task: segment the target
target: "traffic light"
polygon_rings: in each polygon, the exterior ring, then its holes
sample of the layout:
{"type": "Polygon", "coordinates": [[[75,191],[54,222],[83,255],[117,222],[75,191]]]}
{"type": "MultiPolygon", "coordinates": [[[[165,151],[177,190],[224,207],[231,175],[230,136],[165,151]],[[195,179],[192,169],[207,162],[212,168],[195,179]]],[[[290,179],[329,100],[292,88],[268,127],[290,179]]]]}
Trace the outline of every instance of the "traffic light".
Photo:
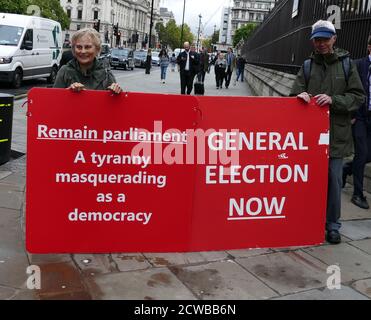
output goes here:
{"type": "Polygon", "coordinates": [[[96,31],[100,32],[100,19],[98,19],[98,20],[94,22],[93,27],[96,31]]]}
{"type": "Polygon", "coordinates": [[[144,43],[147,44],[148,42],[148,34],[146,34],[145,37],[144,43]]]}
{"type": "Polygon", "coordinates": [[[118,34],[118,23],[115,25],[113,25],[114,36],[117,36],[118,34]]]}
{"type": "Polygon", "coordinates": [[[116,45],[119,46],[120,46],[120,42],[121,32],[118,32],[116,38],[116,45]]]}
{"type": "Polygon", "coordinates": [[[139,36],[137,33],[135,36],[135,41],[137,44],[139,40],[139,36]]]}

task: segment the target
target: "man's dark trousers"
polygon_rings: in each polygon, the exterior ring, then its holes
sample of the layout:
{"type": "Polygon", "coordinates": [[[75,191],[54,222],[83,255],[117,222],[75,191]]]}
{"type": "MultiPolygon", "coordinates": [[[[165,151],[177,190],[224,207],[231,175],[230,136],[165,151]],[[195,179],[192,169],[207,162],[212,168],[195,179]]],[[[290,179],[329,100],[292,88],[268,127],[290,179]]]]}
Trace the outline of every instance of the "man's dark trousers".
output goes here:
{"type": "Polygon", "coordinates": [[[238,68],[237,71],[237,76],[236,81],[238,81],[241,75],[241,82],[244,82],[244,68],[238,68]]]}
{"type": "Polygon", "coordinates": [[[339,230],[341,226],[340,220],[341,204],[342,176],[343,168],[343,158],[330,158],[329,162],[328,185],[327,207],[326,226],[327,231],[339,230]]]}
{"type": "Polygon", "coordinates": [[[363,184],[364,172],[366,164],[371,161],[371,119],[369,118],[367,119],[357,119],[355,123],[352,127],[353,138],[354,142],[355,155],[353,161],[348,163],[344,167],[344,174],[349,175],[353,174],[354,191],[352,195],[363,197],[363,184]]]}
{"type": "Polygon", "coordinates": [[[226,77],[226,81],[225,85],[227,89],[228,88],[230,84],[232,76],[231,66],[228,66],[226,73],[225,79],[226,77]]]}
{"type": "Polygon", "coordinates": [[[185,94],[190,95],[193,89],[193,85],[194,75],[191,71],[185,71],[185,70],[180,72],[181,84],[181,94],[185,94]]]}

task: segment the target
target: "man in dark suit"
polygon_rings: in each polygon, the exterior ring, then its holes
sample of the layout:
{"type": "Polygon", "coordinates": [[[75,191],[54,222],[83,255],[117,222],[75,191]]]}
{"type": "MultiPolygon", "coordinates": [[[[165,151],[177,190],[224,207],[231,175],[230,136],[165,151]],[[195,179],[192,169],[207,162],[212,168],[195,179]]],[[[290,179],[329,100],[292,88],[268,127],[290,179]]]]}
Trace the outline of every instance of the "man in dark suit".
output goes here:
{"type": "Polygon", "coordinates": [[[198,71],[199,60],[199,56],[194,50],[190,50],[190,46],[189,42],[184,42],[184,48],[185,50],[178,55],[177,62],[179,64],[180,70],[181,94],[185,94],[190,95],[192,91],[193,87],[193,82],[194,78],[198,71]]]}
{"type": "Polygon", "coordinates": [[[353,174],[354,188],[351,202],[362,209],[369,209],[369,205],[363,193],[363,186],[364,174],[366,163],[371,162],[371,107],[370,94],[371,86],[370,88],[371,65],[371,34],[368,39],[368,47],[369,55],[366,57],[356,61],[357,68],[365,91],[367,95],[366,101],[357,111],[353,120],[352,130],[354,143],[354,149],[355,153],[353,161],[345,164],[343,170],[343,186],[345,186],[347,176],[353,174]]]}
{"type": "Polygon", "coordinates": [[[72,53],[72,49],[70,48],[66,48],[68,49],[65,49],[62,55],[60,62],[59,68],[60,68],[65,65],[71,60],[74,58],[72,53]]]}
{"type": "Polygon", "coordinates": [[[226,79],[225,86],[227,90],[229,86],[231,81],[232,75],[236,66],[236,58],[233,52],[233,50],[232,48],[228,48],[228,52],[225,57],[227,62],[226,77],[226,79]]]}

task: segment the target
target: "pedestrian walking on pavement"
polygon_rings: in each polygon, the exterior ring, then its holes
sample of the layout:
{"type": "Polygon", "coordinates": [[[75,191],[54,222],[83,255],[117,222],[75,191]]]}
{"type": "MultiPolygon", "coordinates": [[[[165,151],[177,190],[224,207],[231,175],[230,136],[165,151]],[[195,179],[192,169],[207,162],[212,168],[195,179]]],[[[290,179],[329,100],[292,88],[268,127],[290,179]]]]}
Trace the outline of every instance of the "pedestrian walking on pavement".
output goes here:
{"type": "Polygon", "coordinates": [[[203,48],[203,49],[200,55],[200,66],[198,76],[198,80],[200,83],[204,83],[205,79],[206,72],[208,71],[209,67],[209,56],[208,52],[206,48],[203,48]]]}
{"type": "Polygon", "coordinates": [[[177,59],[175,55],[175,54],[174,52],[170,58],[171,68],[172,73],[173,72],[175,72],[176,65],[177,63],[177,59]]]}
{"type": "Polygon", "coordinates": [[[236,82],[238,82],[240,77],[241,77],[241,82],[244,82],[244,73],[245,69],[246,61],[241,55],[238,55],[236,62],[236,73],[237,71],[236,78],[236,82]]]}
{"type": "Polygon", "coordinates": [[[316,104],[321,107],[329,106],[330,116],[330,149],[328,183],[328,190],[326,220],[326,238],[329,243],[336,244],[341,243],[340,229],[342,177],[343,158],[351,153],[352,149],[351,124],[352,114],[365,102],[365,93],[354,62],[350,61],[348,52],[334,47],[337,37],[335,27],[330,21],[319,20],[312,27],[311,39],[314,47],[314,51],[309,59],[305,61],[297,76],[290,94],[296,96],[305,103],[309,103],[313,97],[316,104]]]}
{"type": "Polygon", "coordinates": [[[146,74],[150,74],[150,72],[152,61],[152,52],[150,48],[149,48],[147,52],[146,61],[145,75],[146,74]]]}
{"type": "Polygon", "coordinates": [[[345,185],[347,176],[353,174],[353,195],[350,202],[363,209],[369,209],[369,205],[363,191],[364,184],[363,184],[365,168],[367,163],[371,162],[371,109],[370,92],[371,88],[370,84],[371,68],[371,34],[368,39],[368,49],[369,55],[361,59],[355,61],[364,89],[367,95],[366,101],[355,114],[355,116],[352,121],[352,130],[354,146],[354,157],[352,161],[345,164],[343,170],[343,188],[345,185]]]}
{"type": "Polygon", "coordinates": [[[58,73],[54,84],[54,88],[68,88],[75,92],[87,89],[92,90],[110,90],[114,93],[119,94],[122,90],[120,86],[116,81],[114,75],[109,71],[105,69],[103,63],[97,60],[97,58],[101,51],[101,40],[100,35],[95,29],[89,28],[85,28],[76,32],[72,37],[71,41],[72,47],[72,51],[74,58],[61,68],[58,73]]]}
{"type": "Polygon", "coordinates": [[[231,47],[230,49],[229,47],[228,52],[226,55],[227,68],[226,69],[226,80],[225,85],[226,89],[228,89],[231,81],[232,76],[236,66],[236,58],[231,47]]]}
{"type": "Polygon", "coordinates": [[[215,69],[216,85],[216,89],[222,89],[224,79],[226,78],[227,63],[223,53],[218,53],[216,58],[215,65],[215,69]]]}
{"type": "Polygon", "coordinates": [[[161,81],[164,85],[166,79],[166,75],[167,69],[169,65],[170,61],[170,59],[168,55],[166,50],[164,49],[162,49],[159,54],[160,63],[161,75],[161,81]]]}
{"type": "Polygon", "coordinates": [[[178,55],[177,62],[179,66],[180,70],[181,94],[185,94],[190,95],[193,89],[193,84],[194,78],[198,71],[199,61],[198,54],[194,50],[194,46],[191,51],[189,42],[184,42],[184,48],[185,50],[178,55]]]}

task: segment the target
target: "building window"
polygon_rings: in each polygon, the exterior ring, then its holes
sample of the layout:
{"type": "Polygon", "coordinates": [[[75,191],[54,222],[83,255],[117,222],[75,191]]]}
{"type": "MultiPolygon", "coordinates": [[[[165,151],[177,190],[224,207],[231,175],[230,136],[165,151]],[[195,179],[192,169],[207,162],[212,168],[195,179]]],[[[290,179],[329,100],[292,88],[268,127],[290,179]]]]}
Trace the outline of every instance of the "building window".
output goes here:
{"type": "Polygon", "coordinates": [[[99,0],[95,0],[95,4],[99,4],[99,0]]]}
{"type": "Polygon", "coordinates": [[[67,8],[66,13],[69,19],[70,17],[71,19],[71,9],[68,9],[67,8]]]}
{"type": "Polygon", "coordinates": [[[81,29],[81,25],[79,24],[77,24],[76,29],[79,30],[81,29]]]}
{"type": "Polygon", "coordinates": [[[78,3],[83,3],[83,0],[79,0],[78,3]]]}
{"type": "Polygon", "coordinates": [[[79,9],[77,13],[77,19],[82,19],[82,10],[79,9]]]}
{"type": "Polygon", "coordinates": [[[93,19],[96,20],[98,19],[98,11],[96,11],[98,10],[94,11],[94,15],[93,19]]]}

